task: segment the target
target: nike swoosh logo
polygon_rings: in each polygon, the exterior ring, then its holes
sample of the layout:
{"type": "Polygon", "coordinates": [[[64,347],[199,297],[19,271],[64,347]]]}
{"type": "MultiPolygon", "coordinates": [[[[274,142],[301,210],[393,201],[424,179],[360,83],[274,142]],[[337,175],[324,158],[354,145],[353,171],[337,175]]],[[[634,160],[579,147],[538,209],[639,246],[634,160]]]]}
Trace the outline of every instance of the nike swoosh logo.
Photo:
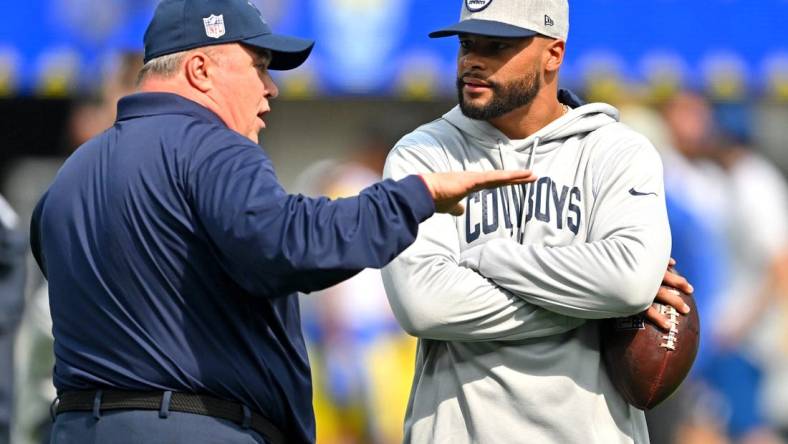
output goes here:
{"type": "Polygon", "coordinates": [[[630,188],[628,193],[634,196],[641,196],[652,195],[657,196],[657,194],[653,192],[641,192],[637,191],[633,188],[630,188]]]}

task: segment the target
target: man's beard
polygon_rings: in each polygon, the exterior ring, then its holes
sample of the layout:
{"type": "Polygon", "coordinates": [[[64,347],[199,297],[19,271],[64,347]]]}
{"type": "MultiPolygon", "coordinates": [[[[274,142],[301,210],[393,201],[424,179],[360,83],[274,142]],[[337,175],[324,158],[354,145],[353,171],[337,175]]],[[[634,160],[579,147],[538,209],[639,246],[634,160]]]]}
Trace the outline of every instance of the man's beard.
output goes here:
{"type": "Polygon", "coordinates": [[[458,100],[462,112],[466,117],[477,120],[490,120],[504,115],[518,108],[528,105],[534,100],[540,89],[540,85],[537,79],[537,72],[533,71],[518,79],[504,85],[497,83],[490,83],[492,98],[489,103],[485,105],[477,106],[465,102],[464,98],[463,89],[464,83],[461,77],[457,79],[458,100]]]}

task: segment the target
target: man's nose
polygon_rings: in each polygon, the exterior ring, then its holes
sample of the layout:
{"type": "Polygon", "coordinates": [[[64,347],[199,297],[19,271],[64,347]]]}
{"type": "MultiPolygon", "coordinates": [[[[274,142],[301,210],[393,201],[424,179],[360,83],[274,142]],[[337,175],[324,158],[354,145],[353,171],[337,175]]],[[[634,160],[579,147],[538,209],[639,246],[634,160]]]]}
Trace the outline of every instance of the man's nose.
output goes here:
{"type": "Polygon", "coordinates": [[[266,73],[265,79],[264,80],[264,84],[266,93],[266,97],[271,99],[276,98],[279,94],[278,88],[276,84],[270,75],[266,73]]]}
{"type": "Polygon", "coordinates": [[[482,58],[477,53],[469,52],[460,56],[460,65],[463,72],[474,70],[484,70],[484,63],[482,58]]]}

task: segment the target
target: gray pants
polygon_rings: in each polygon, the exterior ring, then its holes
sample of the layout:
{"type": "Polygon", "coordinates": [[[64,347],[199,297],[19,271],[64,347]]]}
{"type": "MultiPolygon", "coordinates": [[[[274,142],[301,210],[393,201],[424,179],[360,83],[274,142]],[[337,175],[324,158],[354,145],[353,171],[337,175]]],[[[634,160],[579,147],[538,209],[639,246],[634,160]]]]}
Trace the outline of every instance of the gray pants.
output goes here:
{"type": "Polygon", "coordinates": [[[169,412],[166,418],[160,417],[159,412],[151,410],[115,410],[101,413],[98,419],[90,412],[65,412],[57,415],[53,428],[51,444],[83,444],[102,443],[127,444],[267,444],[262,436],[251,429],[244,429],[238,424],[218,418],[181,412],[169,412]]]}

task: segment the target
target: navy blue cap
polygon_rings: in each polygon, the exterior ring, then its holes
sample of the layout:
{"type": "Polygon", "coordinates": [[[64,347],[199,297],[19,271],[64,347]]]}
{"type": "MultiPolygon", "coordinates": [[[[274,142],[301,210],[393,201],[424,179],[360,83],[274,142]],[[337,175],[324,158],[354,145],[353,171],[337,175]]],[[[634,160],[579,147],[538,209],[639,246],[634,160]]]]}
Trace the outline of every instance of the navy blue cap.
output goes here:
{"type": "Polygon", "coordinates": [[[145,52],[144,59],[146,63],[153,58],[194,48],[236,42],[272,51],[272,58],[269,69],[278,70],[288,70],[298,67],[307,59],[314,45],[313,41],[283,35],[273,34],[271,28],[251,1],[243,0],[162,0],[156,8],[154,16],[145,33],[144,40],[145,52]]]}
{"type": "Polygon", "coordinates": [[[429,38],[438,38],[462,34],[469,34],[493,37],[510,38],[526,38],[539,34],[535,31],[496,21],[476,19],[467,19],[445,28],[429,33],[429,38]]]}

